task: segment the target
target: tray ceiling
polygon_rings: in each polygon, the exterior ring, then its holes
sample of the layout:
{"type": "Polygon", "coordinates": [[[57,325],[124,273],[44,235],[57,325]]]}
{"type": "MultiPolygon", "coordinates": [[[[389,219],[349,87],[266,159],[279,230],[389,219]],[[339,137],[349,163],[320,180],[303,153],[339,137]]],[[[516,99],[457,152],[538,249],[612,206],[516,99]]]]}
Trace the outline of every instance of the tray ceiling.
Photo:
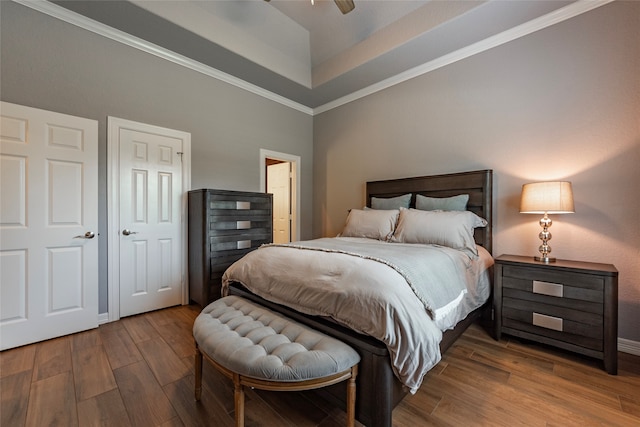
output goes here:
{"type": "MultiPolygon", "coordinates": [[[[451,62],[451,57],[477,48],[482,43],[491,48],[491,41],[509,32],[512,40],[522,35],[536,30],[532,23],[547,20],[547,26],[562,20],[563,11],[586,2],[531,0],[508,1],[450,0],[355,0],[355,9],[344,16],[331,0],[315,0],[314,5],[308,0],[207,0],[120,1],[116,0],[54,0],[53,4],[209,67],[213,68],[299,105],[312,110],[405,75],[428,64],[433,64],[432,68],[451,62]]],[[[605,2],[591,2],[591,9],[605,2]]],[[[587,6],[580,6],[579,13],[587,10],[587,6]]]]}

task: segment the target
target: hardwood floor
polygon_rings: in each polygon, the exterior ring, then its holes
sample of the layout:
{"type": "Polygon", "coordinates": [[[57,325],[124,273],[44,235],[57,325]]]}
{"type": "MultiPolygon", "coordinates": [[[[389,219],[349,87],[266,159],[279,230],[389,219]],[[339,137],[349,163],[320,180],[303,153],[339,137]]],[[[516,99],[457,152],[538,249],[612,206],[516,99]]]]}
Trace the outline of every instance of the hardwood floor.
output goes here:
{"type": "MultiPolygon", "coordinates": [[[[195,403],[193,396],[194,381],[193,370],[194,344],[191,333],[192,324],[199,311],[198,306],[182,306],[126,318],[89,331],[11,350],[0,353],[1,426],[233,426],[233,393],[230,381],[205,364],[201,403],[195,403]]],[[[393,412],[394,426],[469,426],[473,425],[580,426],[598,425],[617,426],[640,426],[640,357],[619,353],[619,376],[610,376],[601,369],[599,362],[514,339],[493,340],[483,329],[474,325],[461,337],[427,376],[419,392],[406,398],[393,412]]],[[[310,393],[284,393],[247,390],[246,421],[247,426],[307,426],[330,427],[344,425],[344,412],[317,399],[310,393]]]]}

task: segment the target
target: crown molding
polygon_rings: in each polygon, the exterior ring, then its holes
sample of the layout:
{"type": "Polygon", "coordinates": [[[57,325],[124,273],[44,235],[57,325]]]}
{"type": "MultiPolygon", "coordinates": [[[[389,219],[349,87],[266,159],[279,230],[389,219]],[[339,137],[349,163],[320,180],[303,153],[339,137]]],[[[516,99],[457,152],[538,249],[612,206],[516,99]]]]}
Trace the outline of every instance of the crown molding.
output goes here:
{"type": "Polygon", "coordinates": [[[14,2],[94,33],[184,67],[235,86],[309,115],[314,114],[311,108],[298,103],[212,67],[203,64],[147,41],[101,23],[46,0],[13,0],[14,2]]]}
{"type": "Polygon", "coordinates": [[[317,115],[443,67],[559,23],[607,4],[614,0],[579,0],[555,11],[445,55],[399,74],[315,108],[308,107],[226,73],[129,34],[113,28],[45,0],[13,0],[13,1],[50,16],[126,45],[235,86],[309,115],[317,115]]]}

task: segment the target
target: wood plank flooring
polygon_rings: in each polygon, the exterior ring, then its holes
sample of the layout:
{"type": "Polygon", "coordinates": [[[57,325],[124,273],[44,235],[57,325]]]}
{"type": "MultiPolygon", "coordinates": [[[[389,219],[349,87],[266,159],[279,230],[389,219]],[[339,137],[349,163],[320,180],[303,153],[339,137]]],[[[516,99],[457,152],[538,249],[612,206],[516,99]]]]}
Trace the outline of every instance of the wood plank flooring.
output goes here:
{"type": "MultiPolygon", "coordinates": [[[[181,306],[131,317],[101,326],[97,329],[7,351],[0,353],[1,426],[233,426],[233,391],[230,381],[205,364],[201,403],[195,403],[193,396],[194,381],[193,370],[194,344],[191,332],[193,322],[199,311],[198,306],[181,306]]],[[[597,361],[511,338],[496,342],[482,328],[474,325],[461,337],[427,376],[419,392],[406,398],[394,411],[393,419],[395,427],[488,425],[495,426],[640,426],[640,357],[619,353],[619,375],[611,376],[605,373],[597,361]]],[[[345,412],[316,398],[309,392],[297,393],[267,392],[247,390],[246,426],[304,426],[331,427],[344,425],[345,412]]]]}

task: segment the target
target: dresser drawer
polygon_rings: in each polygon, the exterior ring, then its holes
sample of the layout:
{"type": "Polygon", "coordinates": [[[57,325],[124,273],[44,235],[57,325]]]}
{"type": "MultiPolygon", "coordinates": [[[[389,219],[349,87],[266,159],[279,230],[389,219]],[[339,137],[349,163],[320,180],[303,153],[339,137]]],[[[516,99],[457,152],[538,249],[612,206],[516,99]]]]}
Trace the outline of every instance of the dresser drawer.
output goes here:
{"type": "Polygon", "coordinates": [[[227,215],[211,217],[209,224],[209,235],[226,234],[256,229],[270,230],[272,226],[272,220],[271,216],[253,216],[244,218],[236,216],[225,216],[227,215]]]}
{"type": "Polygon", "coordinates": [[[258,234],[271,233],[272,221],[270,217],[268,218],[254,218],[248,219],[226,218],[222,218],[218,221],[213,221],[209,222],[207,234],[212,237],[223,236],[239,236],[247,234],[258,234]]]}
{"type": "Polygon", "coordinates": [[[271,204],[271,198],[266,195],[260,196],[241,196],[221,194],[211,194],[210,197],[208,207],[210,215],[224,215],[224,214],[236,216],[251,215],[257,215],[270,216],[272,207],[271,204]]]}
{"type": "Polygon", "coordinates": [[[227,252],[225,256],[216,257],[210,259],[211,265],[211,277],[221,277],[228,267],[229,267],[235,262],[251,251],[252,250],[244,250],[242,251],[237,251],[234,253],[227,252]]]}
{"type": "Polygon", "coordinates": [[[220,233],[215,234],[209,238],[209,244],[212,257],[215,257],[219,252],[240,250],[247,249],[254,249],[266,243],[271,243],[271,229],[255,229],[253,230],[245,230],[241,233],[224,234],[220,233]]]}

